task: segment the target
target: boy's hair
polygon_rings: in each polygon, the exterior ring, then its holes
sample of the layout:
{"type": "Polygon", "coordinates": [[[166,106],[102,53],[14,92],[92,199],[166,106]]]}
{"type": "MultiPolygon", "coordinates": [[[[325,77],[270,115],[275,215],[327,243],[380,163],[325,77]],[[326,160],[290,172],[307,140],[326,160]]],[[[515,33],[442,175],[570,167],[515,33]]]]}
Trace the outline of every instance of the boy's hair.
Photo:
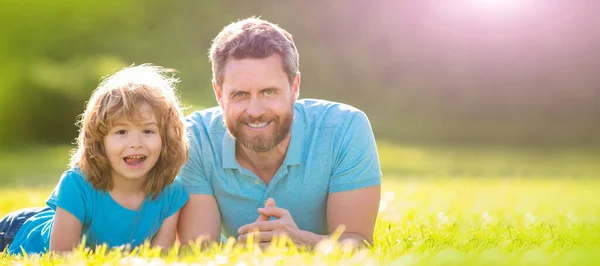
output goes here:
{"type": "Polygon", "coordinates": [[[209,54],[209,59],[212,64],[213,80],[217,85],[221,86],[223,82],[223,73],[225,65],[230,58],[239,59],[253,58],[258,59],[262,59],[270,56],[275,53],[279,54],[282,58],[284,70],[288,77],[290,84],[292,83],[297,75],[299,67],[299,55],[291,34],[277,25],[255,17],[245,19],[235,22],[228,25],[213,39],[209,54]]]}
{"type": "Polygon", "coordinates": [[[175,85],[179,80],[171,76],[167,76],[165,68],[148,64],[143,65],[127,67],[104,79],[94,91],[78,123],[80,128],[77,140],[77,150],[72,154],[70,167],[79,167],[95,189],[106,191],[112,189],[113,185],[111,175],[112,169],[104,149],[104,138],[114,122],[123,117],[127,118],[133,121],[140,121],[139,107],[144,103],[148,104],[154,109],[162,142],[162,148],[158,160],[148,174],[146,182],[146,191],[154,200],[161,190],[173,181],[188,158],[187,140],[184,127],[184,116],[180,108],[175,89],[175,85]]]}

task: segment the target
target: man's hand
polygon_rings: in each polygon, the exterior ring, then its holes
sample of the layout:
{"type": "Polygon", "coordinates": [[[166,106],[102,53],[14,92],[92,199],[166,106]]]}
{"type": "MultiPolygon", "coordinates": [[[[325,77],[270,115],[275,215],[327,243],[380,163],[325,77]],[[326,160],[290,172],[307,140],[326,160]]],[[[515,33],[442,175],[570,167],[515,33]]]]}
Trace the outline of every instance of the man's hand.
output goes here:
{"type": "MultiPolygon", "coordinates": [[[[265,204],[265,208],[269,207],[273,207],[275,206],[275,202],[273,198],[268,198],[265,204]]],[[[267,216],[260,214],[258,218],[257,218],[255,222],[264,221],[268,221],[270,220],[270,216],[267,216]]]]}
{"type": "Polygon", "coordinates": [[[275,201],[271,198],[269,198],[266,203],[264,208],[259,208],[258,211],[260,215],[256,222],[242,226],[238,230],[239,235],[238,240],[244,242],[252,235],[256,242],[262,247],[268,247],[274,237],[285,235],[291,239],[296,245],[307,245],[314,244],[325,237],[306,231],[300,230],[297,226],[288,210],[276,206],[275,201]],[[271,217],[276,217],[276,220],[269,220],[271,217]]]}

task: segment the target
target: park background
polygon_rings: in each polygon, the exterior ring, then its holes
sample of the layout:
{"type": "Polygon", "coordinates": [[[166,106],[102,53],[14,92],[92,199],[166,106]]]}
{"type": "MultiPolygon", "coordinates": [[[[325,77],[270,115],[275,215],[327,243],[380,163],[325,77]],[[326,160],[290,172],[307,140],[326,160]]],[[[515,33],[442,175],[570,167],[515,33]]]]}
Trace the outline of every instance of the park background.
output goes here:
{"type": "MultiPolygon", "coordinates": [[[[351,104],[366,112],[371,122],[378,144],[384,177],[384,199],[389,209],[394,201],[398,215],[385,221],[408,228],[406,215],[444,221],[469,217],[504,216],[494,213],[499,208],[529,221],[532,216],[565,221],[576,215],[581,235],[572,236],[573,242],[554,242],[560,248],[600,243],[599,233],[583,236],[591,228],[597,232],[598,202],[600,147],[600,22],[596,15],[600,3],[592,0],[442,0],[411,0],[200,1],[116,0],[94,1],[68,0],[47,1],[27,0],[0,0],[0,189],[2,204],[0,215],[18,208],[42,204],[67,165],[77,130],[75,123],[92,91],[103,77],[131,64],[151,63],[174,69],[181,80],[179,92],[187,113],[216,105],[211,86],[211,69],[207,55],[211,40],[225,25],[242,18],[257,16],[282,26],[293,35],[300,54],[301,98],[319,98],[351,104]]],[[[553,240],[555,236],[525,236],[534,243],[521,248],[540,247],[538,240],[553,240]]],[[[393,243],[410,243],[413,231],[407,230],[393,243]]],[[[437,246],[420,246],[426,251],[459,243],[448,240],[437,246]]],[[[403,254],[415,248],[409,245],[394,254],[403,254]]]]}

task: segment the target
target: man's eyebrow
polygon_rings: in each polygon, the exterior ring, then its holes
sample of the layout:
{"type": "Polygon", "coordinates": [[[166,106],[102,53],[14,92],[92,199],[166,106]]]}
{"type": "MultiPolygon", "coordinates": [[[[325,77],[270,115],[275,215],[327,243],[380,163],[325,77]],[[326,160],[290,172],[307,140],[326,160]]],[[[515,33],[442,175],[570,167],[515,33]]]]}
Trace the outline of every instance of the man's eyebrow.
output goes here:
{"type": "Polygon", "coordinates": [[[246,92],[246,91],[238,89],[231,89],[229,93],[230,95],[233,94],[240,92],[246,92]]]}
{"type": "MultiPolygon", "coordinates": [[[[268,90],[282,90],[282,89],[276,86],[267,86],[269,87],[265,87],[259,90],[261,92],[268,90]]],[[[235,94],[241,92],[248,92],[247,90],[237,89],[231,89],[229,93],[230,95],[235,94]]]]}
{"type": "Polygon", "coordinates": [[[281,88],[274,86],[269,86],[271,87],[267,87],[261,90],[262,93],[262,91],[271,90],[281,90],[281,88]]]}

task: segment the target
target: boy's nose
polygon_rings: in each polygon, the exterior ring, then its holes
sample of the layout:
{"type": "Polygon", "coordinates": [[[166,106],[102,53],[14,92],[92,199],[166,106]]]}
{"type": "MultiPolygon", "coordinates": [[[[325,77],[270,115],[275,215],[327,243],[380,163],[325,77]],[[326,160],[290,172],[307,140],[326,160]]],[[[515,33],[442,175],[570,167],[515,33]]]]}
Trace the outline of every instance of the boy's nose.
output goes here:
{"type": "Polygon", "coordinates": [[[138,134],[132,134],[130,139],[129,148],[142,148],[142,136],[138,134]]]}

